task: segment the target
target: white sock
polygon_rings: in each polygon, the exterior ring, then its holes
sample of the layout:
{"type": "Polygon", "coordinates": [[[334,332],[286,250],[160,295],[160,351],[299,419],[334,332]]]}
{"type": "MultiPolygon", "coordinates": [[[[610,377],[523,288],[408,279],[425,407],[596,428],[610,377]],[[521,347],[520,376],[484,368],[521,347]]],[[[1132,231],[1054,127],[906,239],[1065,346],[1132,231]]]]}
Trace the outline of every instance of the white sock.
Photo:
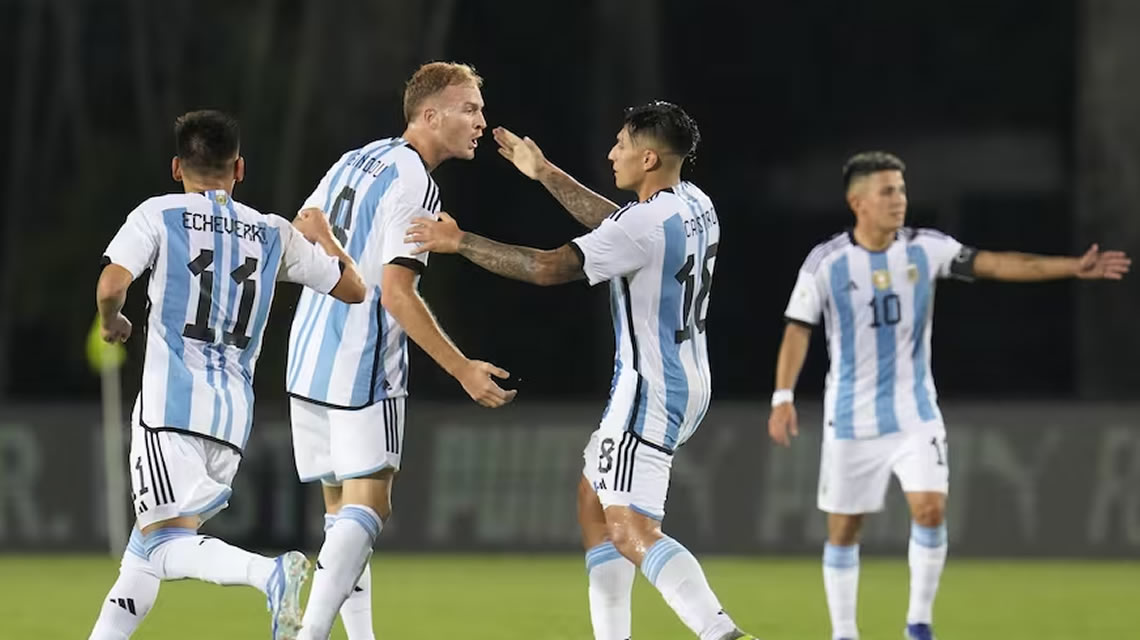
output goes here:
{"type": "Polygon", "coordinates": [[[111,588],[103,602],[99,617],[88,640],[122,640],[130,637],[155,603],[161,582],[146,558],[141,535],[136,527],[132,533],[120,565],[119,577],[111,588]]]}
{"type": "MultiPolygon", "coordinates": [[[[340,616],[349,640],[374,640],[371,594],[371,578],[370,563],[366,562],[362,573],[356,585],[340,609],[340,616]]],[[[325,531],[331,528],[336,519],[335,515],[325,513],[325,531]]]]}
{"type": "Polygon", "coordinates": [[[164,580],[175,580],[191,578],[221,585],[245,585],[254,587],[266,594],[269,578],[275,567],[275,560],[234,547],[217,538],[199,535],[194,530],[179,528],[163,528],[146,535],[144,541],[148,549],[150,563],[158,577],[164,580]]]}
{"type": "Polygon", "coordinates": [[[946,562],[948,548],[945,522],[937,527],[925,527],[912,522],[912,533],[909,545],[910,587],[910,598],[907,616],[907,624],[924,623],[933,624],[933,604],[938,588],[941,574],[946,562]]]}
{"type": "Polygon", "coordinates": [[[825,545],[823,557],[823,572],[825,589],[833,632],[833,638],[858,638],[858,631],[856,621],[857,597],[859,576],[859,545],[836,546],[829,543],[825,545]]]}
{"type": "Polygon", "coordinates": [[[346,505],[340,511],[333,524],[326,533],[325,540],[319,553],[317,565],[298,640],[326,640],[330,633],[335,617],[359,580],[372,552],[372,547],[383,526],[381,519],[372,508],[361,505],[346,505]]]}
{"type": "Polygon", "coordinates": [[[646,553],[641,566],[642,573],[660,591],[666,602],[677,614],[685,625],[703,640],[718,640],[736,631],[735,623],[725,614],[718,600],[712,591],[696,558],[678,542],[666,536],[657,541],[646,553]]]}
{"type": "Polygon", "coordinates": [[[591,619],[595,640],[628,640],[631,636],[631,593],[636,570],[634,564],[620,554],[611,542],[606,542],[592,548],[586,552],[586,565],[588,580],[588,593],[591,619]]]}

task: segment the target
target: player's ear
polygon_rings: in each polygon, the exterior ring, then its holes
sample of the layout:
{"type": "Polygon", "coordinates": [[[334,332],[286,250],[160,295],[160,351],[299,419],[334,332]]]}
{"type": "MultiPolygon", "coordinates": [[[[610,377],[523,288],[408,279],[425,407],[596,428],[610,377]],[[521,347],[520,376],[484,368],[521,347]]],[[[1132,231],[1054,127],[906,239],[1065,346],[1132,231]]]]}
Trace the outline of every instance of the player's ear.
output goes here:
{"type": "Polygon", "coordinates": [[[426,107],[422,113],[421,117],[428,126],[429,129],[434,129],[438,128],[440,121],[440,114],[438,110],[433,107],[426,107]]]}
{"type": "Polygon", "coordinates": [[[657,152],[651,149],[648,149],[643,152],[643,169],[648,172],[657,169],[661,163],[661,159],[657,152]]]}
{"type": "Polygon", "coordinates": [[[852,212],[856,212],[860,199],[858,190],[852,188],[847,191],[845,199],[852,212]]]}
{"type": "Polygon", "coordinates": [[[172,177],[174,181],[178,182],[182,182],[183,179],[181,166],[179,157],[177,155],[172,158],[171,167],[172,177]]]}
{"type": "Polygon", "coordinates": [[[244,158],[239,155],[234,164],[234,174],[235,182],[242,182],[244,178],[245,166],[244,158]]]}

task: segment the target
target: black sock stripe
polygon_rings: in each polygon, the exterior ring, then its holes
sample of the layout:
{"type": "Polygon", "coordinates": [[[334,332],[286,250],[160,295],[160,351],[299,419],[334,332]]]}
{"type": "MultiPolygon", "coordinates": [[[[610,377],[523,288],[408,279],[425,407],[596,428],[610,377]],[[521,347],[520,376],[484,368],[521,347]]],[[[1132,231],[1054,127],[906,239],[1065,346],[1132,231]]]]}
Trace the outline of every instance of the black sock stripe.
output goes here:
{"type": "Polygon", "coordinates": [[[127,598],[126,601],[129,612],[133,615],[137,615],[135,605],[133,598],[127,598]]]}

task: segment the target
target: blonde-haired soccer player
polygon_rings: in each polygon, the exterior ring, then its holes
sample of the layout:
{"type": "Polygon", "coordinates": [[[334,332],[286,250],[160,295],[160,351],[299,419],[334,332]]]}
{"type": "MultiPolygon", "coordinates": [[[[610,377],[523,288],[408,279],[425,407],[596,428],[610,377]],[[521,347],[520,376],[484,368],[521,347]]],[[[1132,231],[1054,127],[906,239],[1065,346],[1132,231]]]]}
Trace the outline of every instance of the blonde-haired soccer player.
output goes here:
{"type": "Polygon", "coordinates": [[[440,210],[440,191],[430,173],[449,158],[472,160],[486,125],[483,115],[482,80],[469,65],[434,61],[420,67],[408,81],[404,93],[405,132],[398,137],[380,139],[345,153],[327,172],[303,206],[322,208],[348,253],[358,262],[368,289],[364,303],[354,308],[314,292],[305,292],[298,303],[290,335],[287,374],[296,465],[302,482],[322,482],[326,507],[326,532],[304,618],[302,637],[326,639],[339,609],[350,640],[372,639],[370,555],[375,542],[391,512],[391,488],[400,465],[408,384],[408,338],[415,342],[462,386],[474,401],[491,408],[509,403],[516,392],[502,390],[491,377],[507,378],[507,372],[491,364],[467,358],[447,337],[416,290],[428,258],[404,240],[404,230],[414,217],[433,216],[440,210]]]}

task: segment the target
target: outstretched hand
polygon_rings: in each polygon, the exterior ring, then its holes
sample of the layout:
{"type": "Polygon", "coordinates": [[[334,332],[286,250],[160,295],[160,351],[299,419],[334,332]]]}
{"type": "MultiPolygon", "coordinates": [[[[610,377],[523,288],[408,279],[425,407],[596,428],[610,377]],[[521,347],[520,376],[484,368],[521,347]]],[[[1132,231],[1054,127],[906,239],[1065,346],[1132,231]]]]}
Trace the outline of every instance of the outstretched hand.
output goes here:
{"type": "Polygon", "coordinates": [[[520,172],[532,179],[538,179],[546,166],[547,162],[542,151],[530,137],[520,137],[503,127],[496,127],[493,131],[494,139],[499,146],[498,153],[512,162],[520,172]]]}
{"type": "Polygon", "coordinates": [[[1123,251],[1099,251],[1099,244],[1093,244],[1085,254],[1080,258],[1075,276],[1082,279],[1097,279],[1120,280],[1130,271],[1131,259],[1123,251]]]}
{"type": "Polygon", "coordinates": [[[442,253],[457,253],[464,232],[458,226],[455,220],[445,212],[439,212],[439,220],[423,217],[419,217],[412,220],[412,224],[405,232],[404,243],[414,243],[418,245],[412,254],[419,254],[427,252],[442,253]]]}

